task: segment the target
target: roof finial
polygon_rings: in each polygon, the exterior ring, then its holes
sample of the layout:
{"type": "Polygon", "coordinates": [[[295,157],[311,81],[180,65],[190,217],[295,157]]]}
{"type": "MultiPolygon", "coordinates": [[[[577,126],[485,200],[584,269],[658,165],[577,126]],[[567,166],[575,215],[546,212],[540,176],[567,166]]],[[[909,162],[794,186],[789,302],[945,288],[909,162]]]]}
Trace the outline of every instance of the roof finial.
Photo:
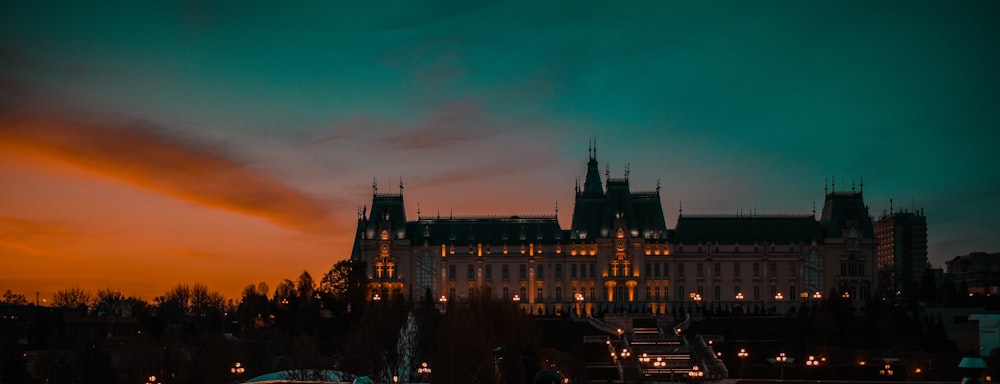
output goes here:
{"type": "Polygon", "coordinates": [[[417,206],[417,215],[418,219],[420,219],[421,213],[420,204],[418,201],[417,206]]]}
{"type": "Polygon", "coordinates": [[[825,178],[824,181],[824,195],[826,195],[830,192],[828,190],[829,182],[829,178],[825,178]]]}
{"type": "Polygon", "coordinates": [[[625,169],[625,178],[627,179],[629,178],[630,170],[630,163],[627,163],[625,169]]]}
{"type": "Polygon", "coordinates": [[[660,178],[657,179],[656,189],[657,193],[659,193],[661,186],[660,178]]]}
{"type": "Polygon", "coordinates": [[[852,183],[851,185],[852,189],[851,190],[853,194],[855,191],[855,180],[853,176],[852,178],[852,183]]]}
{"type": "Polygon", "coordinates": [[[679,200],[679,216],[680,218],[683,214],[683,205],[682,200],[679,200]]]}
{"type": "Polygon", "coordinates": [[[860,176],[860,184],[859,186],[860,190],[859,192],[863,193],[863,184],[864,186],[863,180],[863,176],[864,175],[860,176]]]}
{"type": "Polygon", "coordinates": [[[890,214],[892,214],[894,213],[893,208],[893,200],[894,199],[890,198],[890,205],[889,210],[890,214]]]}
{"type": "Polygon", "coordinates": [[[813,200],[812,205],[812,214],[815,219],[816,211],[816,204],[815,200],[813,200]]]}
{"type": "Polygon", "coordinates": [[[377,178],[373,176],[373,182],[372,186],[373,190],[373,196],[376,195],[377,195],[377,178]]]}
{"type": "Polygon", "coordinates": [[[401,175],[399,177],[399,190],[400,195],[402,195],[404,186],[403,185],[403,181],[401,175]]]}
{"type": "Polygon", "coordinates": [[[592,154],[590,155],[593,157],[591,158],[596,160],[597,147],[596,146],[596,137],[592,137],[591,139],[593,143],[592,146],[592,154]]]}
{"type": "Polygon", "coordinates": [[[835,182],[835,176],[832,176],[831,181],[831,191],[832,193],[836,193],[835,182]]]}
{"type": "Polygon", "coordinates": [[[559,210],[558,204],[558,200],[556,200],[555,205],[555,214],[556,218],[558,218],[559,210]]]}
{"type": "Polygon", "coordinates": [[[608,180],[610,176],[610,162],[607,162],[606,165],[606,171],[605,180],[608,180]]]}

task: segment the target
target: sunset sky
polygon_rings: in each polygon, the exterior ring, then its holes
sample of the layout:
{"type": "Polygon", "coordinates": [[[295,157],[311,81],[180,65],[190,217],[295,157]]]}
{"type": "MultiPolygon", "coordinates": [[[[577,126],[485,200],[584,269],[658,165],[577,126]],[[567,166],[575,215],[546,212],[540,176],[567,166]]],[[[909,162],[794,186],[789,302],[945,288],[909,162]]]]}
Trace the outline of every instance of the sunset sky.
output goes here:
{"type": "Polygon", "coordinates": [[[370,204],[373,178],[381,191],[397,192],[402,178],[408,218],[421,214],[533,214],[558,212],[563,227],[569,226],[575,180],[584,174],[589,139],[596,138],[599,161],[619,177],[630,167],[632,189],[652,190],[659,179],[668,227],[674,227],[680,201],[686,213],[808,213],[822,208],[824,181],[834,177],[841,191],[863,178],[866,201],[876,217],[890,206],[926,210],[930,259],[934,265],[971,251],[1000,251],[1000,163],[996,154],[1000,112],[1000,4],[995,1],[923,2],[700,1],[684,2],[470,2],[315,2],[290,6],[280,2],[67,2],[21,1],[0,4],[0,289],[46,298],[62,287],[113,288],[151,300],[176,284],[200,282],[233,298],[247,284],[264,281],[272,286],[307,269],[316,278],[349,254],[359,207],[370,204]]]}

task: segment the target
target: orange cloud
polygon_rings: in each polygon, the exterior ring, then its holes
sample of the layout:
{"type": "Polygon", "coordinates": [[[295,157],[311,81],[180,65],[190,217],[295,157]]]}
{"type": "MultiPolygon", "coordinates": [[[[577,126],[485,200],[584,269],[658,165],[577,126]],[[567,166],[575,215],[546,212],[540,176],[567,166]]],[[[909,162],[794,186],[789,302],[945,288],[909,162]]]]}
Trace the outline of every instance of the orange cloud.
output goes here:
{"type": "Polygon", "coordinates": [[[27,114],[0,116],[0,147],[8,151],[65,163],[143,188],[199,204],[242,213],[266,219],[277,225],[307,233],[330,233],[338,229],[328,215],[328,205],[323,201],[295,189],[269,176],[253,170],[205,145],[165,134],[162,128],[137,122],[106,121],[101,122],[27,114]]]}

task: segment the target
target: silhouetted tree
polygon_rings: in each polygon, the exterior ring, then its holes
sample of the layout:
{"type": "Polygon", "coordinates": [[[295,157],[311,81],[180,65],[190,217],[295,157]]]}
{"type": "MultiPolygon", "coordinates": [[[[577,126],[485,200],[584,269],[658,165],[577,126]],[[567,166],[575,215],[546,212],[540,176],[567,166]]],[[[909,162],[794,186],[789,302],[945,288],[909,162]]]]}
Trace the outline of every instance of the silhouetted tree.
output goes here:
{"type": "Polygon", "coordinates": [[[28,303],[24,295],[22,294],[16,294],[12,292],[9,288],[3,295],[1,300],[3,304],[7,304],[24,305],[28,303]]]}
{"type": "Polygon", "coordinates": [[[71,288],[57,291],[53,297],[53,305],[59,307],[78,309],[87,309],[93,301],[93,296],[90,292],[78,287],[73,287],[71,288]]]}

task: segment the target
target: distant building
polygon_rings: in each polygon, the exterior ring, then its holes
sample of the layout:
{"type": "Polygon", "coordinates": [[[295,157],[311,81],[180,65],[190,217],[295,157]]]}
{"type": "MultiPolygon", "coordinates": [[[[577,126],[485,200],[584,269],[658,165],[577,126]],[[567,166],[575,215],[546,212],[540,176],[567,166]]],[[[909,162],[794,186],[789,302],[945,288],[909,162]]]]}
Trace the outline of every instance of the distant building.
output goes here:
{"type": "Polygon", "coordinates": [[[872,222],[860,191],[827,193],[819,221],[811,214],[773,216],[750,214],[712,216],[681,214],[674,230],[667,227],[660,200],[660,188],[648,191],[631,191],[627,171],[624,178],[601,177],[595,151],[590,150],[584,187],[578,185],[570,229],[560,228],[556,214],[541,216],[420,216],[415,220],[407,220],[402,194],[373,193],[372,209],[360,212],[351,259],[367,262],[371,299],[407,298],[416,300],[428,293],[435,302],[461,301],[478,294],[515,301],[532,313],[591,313],[595,311],[635,311],[665,313],[678,305],[760,306],[776,308],[833,294],[863,301],[871,297],[875,287],[875,240],[872,222]]]}
{"type": "Polygon", "coordinates": [[[916,289],[923,278],[928,265],[927,254],[927,227],[926,218],[922,212],[897,211],[881,216],[875,223],[875,234],[877,242],[877,257],[879,276],[879,286],[885,292],[905,291],[916,289]]]}
{"type": "Polygon", "coordinates": [[[958,256],[947,262],[947,273],[953,276],[957,281],[965,283],[970,293],[989,294],[994,295],[998,293],[998,287],[1000,287],[1000,253],[996,253],[974,252],[963,256],[958,256]]]}

